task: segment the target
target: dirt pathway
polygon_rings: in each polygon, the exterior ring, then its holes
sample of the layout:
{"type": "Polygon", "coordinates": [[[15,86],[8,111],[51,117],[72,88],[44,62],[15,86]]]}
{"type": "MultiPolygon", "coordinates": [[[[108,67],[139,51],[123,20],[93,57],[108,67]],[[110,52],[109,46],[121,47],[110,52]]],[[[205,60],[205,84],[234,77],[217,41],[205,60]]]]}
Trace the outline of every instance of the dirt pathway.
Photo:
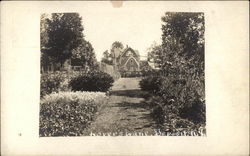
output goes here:
{"type": "Polygon", "coordinates": [[[142,96],[142,92],[139,88],[139,78],[121,78],[115,82],[112,88],[111,94],[107,106],[102,109],[99,113],[96,119],[90,126],[90,127],[85,130],[85,135],[96,134],[101,135],[105,134],[116,135],[142,135],[142,133],[149,135],[155,134],[154,128],[156,123],[151,119],[150,115],[150,111],[146,107],[144,103],[143,104],[144,99],[142,96]]]}

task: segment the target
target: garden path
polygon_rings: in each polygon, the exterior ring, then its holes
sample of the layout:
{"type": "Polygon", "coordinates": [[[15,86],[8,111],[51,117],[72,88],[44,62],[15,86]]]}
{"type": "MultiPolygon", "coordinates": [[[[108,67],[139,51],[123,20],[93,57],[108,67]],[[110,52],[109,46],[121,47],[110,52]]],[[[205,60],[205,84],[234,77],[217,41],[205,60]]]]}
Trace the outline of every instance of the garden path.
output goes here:
{"type": "Polygon", "coordinates": [[[115,82],[110,93],[109,101],[106,106],[101,109],[98,113],[97,117],[89,127],[85,130],[84,134],[87,135],[93,134],[98,135],[108,134],[113,135],[139,135],[146,134],[148,135],[155,134],[154,128],[156,124],[150,116],[150,110],[145,106],[143,97],[144,93],[140,90],[139,85],[140,78],[121,78],[115,82]]]}

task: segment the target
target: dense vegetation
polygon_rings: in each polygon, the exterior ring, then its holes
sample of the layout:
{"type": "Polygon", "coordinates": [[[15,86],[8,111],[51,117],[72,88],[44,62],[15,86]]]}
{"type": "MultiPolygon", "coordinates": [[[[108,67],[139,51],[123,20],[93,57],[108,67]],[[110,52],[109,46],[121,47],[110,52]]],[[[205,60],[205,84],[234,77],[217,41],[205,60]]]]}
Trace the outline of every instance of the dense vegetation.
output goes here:
{"type": "Polygon", "coordinates": [[[84,73],[74,78],[69,82],[69,86],[71,87],[73,91],[97,91],[104,92],[108,91],[108,90],[112,85],[114,81],[114,80],[109,74],[99,71],[93,71],[85,73],[84,73]]]}
{"type": "Polygon", "coordinates": [[[162,20],[164,24],[162,26],[162,44],[154,46],[149,54],[149,60],[153,61],[159,68],[158,72],[160,76],[153,76],[145,77],[140,83],[141,88],[152,93],[152,97],[148,99],[148,103],[152,108],[152,112],[154,117],[166,132],[178,131],[178,129],[198,129],[205,126],[206,121],[205,108],[205,93],[204,70],[204,17],[203,13],[166,13],[162,20]]]}
{"type": "Polygon", "coordinates": [[[114,80],[111,76],[100,71],[95,54],[94,49],[89,41],[86,41],[83,31],[82,19],[78,13],[54,13],[52,14],[43,14],[41,17],[41,72],[40,94],[41,98],[40,105],[40,136],[77,136],[82,135],[83,130],[87,127],[94,118],[96,113],[100,107],[106,103],[106,99],[105,92],[111,87],[114,80]],[[73,70],[70,66],[80,67],[81,70],[77,71],[73,70]],[[96,91],[94,92],[85,92],[87,91],[96,91]]]}
{"type": "Polygon", "coordinates": [[[58,73],[53,74],[45,73],[41,75],[40,86],[40,96],[42,97],[47,94],[51,94],[53,92],[58,92],[60,88],[60,85],[64,80],[62,75],[58,73]]]}
{"type": "Polygon", "coordinates": [[[151,93],[155,93],[155,94],[159,93],[160,90],[162,86],[163,81],[163,77],[161,76],[154,75],[150,75],[142,79],[139,83],[140,86],[142,90],[147,91],[151,93]]]}
{"type": "Polygon", "coordinates": [[[56,93],[60,91],[96,91],[105,92],[109,90],[112,85],[114,81],[114,80],[109,74],[99,71],[91,71],[87,72],[81,71],[73,71],[69,72],[65,71],[58,71],[56,72],[44,73],[41,75],[40,92],[41,97],[46,96],[44,95],[50,94],[54,92],[56,93]]]}
{"type": "Polygon", "coordinates": [[[52,13],[50,17],[48,14],[43,14],[41,18],[41,70],[46,71],[51,70],[49,71],[61,70],[63,69],[63,65],[67,60],[71,60],[73,65],[75,64],[84,68],[97,69],[98,67],[96,58],[93,47],[90,42],[86,41],[83,32],[84,28],[82,24],[82,19],[78,13],[52,13]]]}
{"type": "Polygon", "coordinates": [[[95,92],[62,92],[58,93],[47,95],[41,100],[40,105],[40,109],[39,136],[77,136],[82,135],[83,131],[91,122],[95,118],[95,114],[99,108],[107,102],[107,98],[105,93],[95,92]]]}
{"type": "Polygon", "coordinates": [[[124,48],[123,44],[121,42],[117,41],[115,41],[114,43],[113,41],[110,51],[107,50],[103,52],[103,56],[101,62],[111,65],[115,65],[113,64],[116,63],[115,57],[116,58],[118,54],[116,50],[114,49],[118,49],[123,50],[124,48]]]}

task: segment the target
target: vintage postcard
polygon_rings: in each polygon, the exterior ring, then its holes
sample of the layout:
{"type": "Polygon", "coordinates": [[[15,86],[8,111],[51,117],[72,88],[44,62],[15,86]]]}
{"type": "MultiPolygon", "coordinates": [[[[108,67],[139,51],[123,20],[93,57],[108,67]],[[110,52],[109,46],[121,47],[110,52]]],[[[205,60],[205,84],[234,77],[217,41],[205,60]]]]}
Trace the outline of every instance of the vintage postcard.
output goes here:
{"type": "MultiPolygon", "coordinates": [[[[204,51],[205,41],[204,35],[205,27],[204,13],[188,12],[163,12],[161,16],[150,16],[151,20],[134,23],[131,32],[124,31],[117,33],[117,31],[128,29],[120,26],[121,22],[132,18],[128,16],[112,20],[112,24],[105,25],[100,34],[109,34],[109,40],[103,39],[99,40],[100,36],[96,35],[99,23],[96,15],[82,17],[81,13],[54,13],[41,15],[41,65],[40,94],[41,98],[40,107],[39,133],[40,137],[59,136],[79,136],[83,135],[98,136],[136,136],[159,135],[163,136],[170,135],[178,136],[183,135],[206,135],[206,123],[205,86],[204,51]],[[145,29],[141,29],[140,25],[148,25],[163,33],[150,38],[142,38],[133,32],[149,35],[155,31],[149,32],[145,29]],[[84,23],[88,24],[89,18],[96,22],[90,30],[84,29],[84,23]],[[93,39],[93,44],[87,40],[86,30],[93,39]],[[147,23],[157,17],[159,21],[151,24],[147,23]],[[155,41],[147,46],[148,40],[155,41]],[[126,44],[130,42],[133,46],[126,44]]],[[[143,15],[136,18],[145,18],[143,15]]]]}
{"type": "Polygon", "coordinates": [[[249,38],[248,2],[209,2],[173,1],[169,2],[159,1],[87,1],[83,2],[57,1],[53,2],[3,2],[1,6],[1,71],[2,75],[1,112],[1,128],[3,155],[183,155],[249,155],[249,120],[248,79],[249,61],[248,57],[249,43],[249,38]]]}

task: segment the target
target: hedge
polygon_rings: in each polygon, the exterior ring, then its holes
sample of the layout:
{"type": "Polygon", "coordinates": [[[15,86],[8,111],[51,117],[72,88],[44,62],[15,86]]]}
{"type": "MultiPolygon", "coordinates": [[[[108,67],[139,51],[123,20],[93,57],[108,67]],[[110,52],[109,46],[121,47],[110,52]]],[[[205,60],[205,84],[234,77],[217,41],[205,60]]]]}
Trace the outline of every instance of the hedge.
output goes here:
{"type": "Polygon", "coordinates": [[[41,100],[40,105],[40,112],[39,135],[40,137],[53,136],[78,136],[82,135],[85,128],[94,120],[95,114],[101,106],[106,104],[107,100],[105,93],[97,92],[62,92],[58,93],[54,93],[49,95],[44,96],[41,100]]]}
{"type": "Polygon", "coordinates": [[[109,90],[109,89],[113,84],[114,80],[109,74],[99,71],[93,71],[91,72],[85,73],[78,76],[72,79],[69,83],[69,85],[73,91],[96,91],[105,92],[109,90]]]}

